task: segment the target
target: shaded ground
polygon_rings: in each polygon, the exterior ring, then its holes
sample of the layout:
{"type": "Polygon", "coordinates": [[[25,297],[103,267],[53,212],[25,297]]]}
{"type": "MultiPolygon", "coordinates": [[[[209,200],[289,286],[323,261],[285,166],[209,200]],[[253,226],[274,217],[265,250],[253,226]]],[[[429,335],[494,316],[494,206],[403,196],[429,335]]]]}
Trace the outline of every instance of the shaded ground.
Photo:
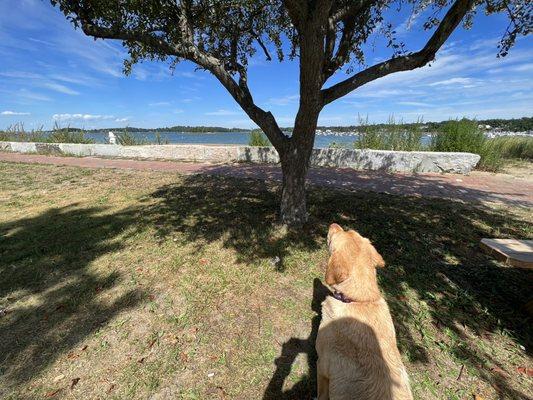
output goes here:
{"type": "Polygon", "coordinates": [[[527,399],[533,397],[533,379],[528,376],[533,342],[531,318],[521,306],[532,296],[533,272],[504,267],[478,250],[480,237],[532,238],[532,215],[525,208],[369,193],[314,188],[309,195],[310,222],[302,232],[289,232],[276,225],[279,186],[265,182],[221,176],[163,174],[158,172],[80,168],[0,163],[0,394],[0,398],[15,399],[31,398],[276,399],[310,399],[314,396],[316,355],[313,348],[321,301],[328,293],[320,282],[326,257],[325,237],[328,224],[334,221],[356,229],[372,240],[388,264],[379,274],[380,284],[389,303],[398,334],[399,347],[407,367],[416,399],[465,399],[477,394],[486,399],[527,399]]]}
{"type": "MultiPolygon", "coordinates": [[[[475,171],[468,176],[453,174],[408,174],[365,171],[356,171],[349,169],[315,168],[310,171],[308,180],[311,184],[336,188],[364,190],[392,194],[457,199],[469,202],[491,202],[533,207],[533,181],[530,163],[514,163],[507,167],[503,174],[497,174],[475,171]]],[[[202,163],[182,163],[166,161],[149,161],[114,159],[106,159],[90,157],[78,158],[0,152],[0,161],[5,161],[75,166],[95,168],[113,168],[143,170],[172,171],[188,174],[201,173],[209,175],[218,175],[281,181],[281,171],[278,166],[268,165],[217,165],[202,163]]]]}

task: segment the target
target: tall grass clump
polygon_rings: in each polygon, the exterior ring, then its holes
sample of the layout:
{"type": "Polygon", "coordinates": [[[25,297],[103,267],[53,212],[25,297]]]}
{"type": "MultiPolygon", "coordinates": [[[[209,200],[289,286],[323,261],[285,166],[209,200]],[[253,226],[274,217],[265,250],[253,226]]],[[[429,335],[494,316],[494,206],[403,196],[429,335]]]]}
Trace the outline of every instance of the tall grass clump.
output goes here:
{"type": "Polygon", "coordinates": [[[129,132],[126,128],[121,133],[117,133],[116,136],[118,144],[125,146],[133,146],[146,144],[146,140],[145,139],[136,137],[133,133],[129,132]]]}
{"type": "Polygon", "coordinates": [[[502,164],[502,156],[486,137],[481,129],[479,129],[477,121],[464,118],[463,119],[451,120],[444,123],[436,134],[432,138],[430,150],[440,152],[467,152],[477,154],[481,157],[477,168],[490,171],[496,171],[500,169],[502,164]]]}
{"type": "Polygon", "coordinates": [[[167,139],[163,139],[159,131],[156,131],[155,135],[155,139],[153,143],[159,145],[169,144],[169,140],[166,138],[167,139]]]}
{"type": "Polygon", "coordinates": [[[47,142],[48,138],[44,131],[42,126],[37,129],[33,129],[30,131],[26,131],[23,123],[16,123],[7,127],[5,131],[0,131],[0,141],[27,142],[47,142]]]}
{"type": "Polygon", "coordinates": [[[71,130],[70,127],[63,128],[56,122],[51,133],[48,136],[46,141],[53,143],[68,143],[87,144],[91,144],[95,141],[85,136],[85,132],[81,130],[71,130]]]}
{"type": "Polygon", "coordinates": [[[263,132],[259,129],[255,129],[250,132],[250,135],[248,145],[251,146],[261,146],[265,147],[268,146],[272,146],[269,140],[263,132]]]}
{"type": "Polygon", "coordinates": [[[487,144],[485,144],[503,157],[503,158],[520,159],[533,161],[533,137],[529,136],[503,136],[487,140],[487,144]]]}
{"type": "Polygon", "coordinates": [[[417,151],[422,149],[422,139],[423,133],[421,129],[421,120],[417,120],[417,124],[404,124],[401,120],[397,122],[394,117],[389,117],[388,124],[386,128],[368,123],[368,116],[364,119],[359,116],[359,134],[354,144],[354,148],[363,149],[388,150],[403,151],[417,151]]]}

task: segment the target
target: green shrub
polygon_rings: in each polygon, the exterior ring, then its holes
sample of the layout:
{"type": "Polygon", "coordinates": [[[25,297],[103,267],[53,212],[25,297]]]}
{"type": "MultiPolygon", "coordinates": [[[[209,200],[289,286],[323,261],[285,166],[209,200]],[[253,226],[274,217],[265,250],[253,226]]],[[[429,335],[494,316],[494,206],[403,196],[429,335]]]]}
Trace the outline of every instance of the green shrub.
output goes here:
{"type": "Polygon", "coordinates": [[[487,146],[491,147],[494,151],[499,153],[504,158],[509,158],[533,160],[533,137],[529,136],[503,136],[487,140],[487,146]]]}
{"type": "Polygon", "coordinates": [[[259,129],[255,129],[250,132],[249,142],[248,145],[251,146],[272,146],[269,140],[263,132],[259,129]]]}
{"type": "Polygon", "coordinates": [[[436,134],[432,137],[431,146],[431,150],[442,152],[468,152],[480,154],[486,140],[483,132],[478,127],[477,121],[465,119],[464,118],[460,120],[450,120],[443,124],[436,134]]]}
{"type": "Polygon", "coordinates": [[[354,147],[360,149],[390,150],[401,151],[416,151],[421,150],[422,146],[421,140],[423,135],[421,128],[421,120],[416,124],[403,124],[402,121],[396,122],[394,117],[389,117],[388,126],[384,128],[381,126],[370,124],[368,122],[368,117],[364,120],[359,116],[359,135],[354,143],[354,147]]]}
{"type": "Polygon", "coordinates": [[[344,149],[349,148],[349,144],[348,143],[344,143],[332,142],[330,144],[329,142],[328,148],[339,149],[344,149]]]}
{"type": "Polygon", "coordinates": [[[483,131],[479,129],[477,121],[464,118],[460,120],[451,120],[441,125],[440,129],[432,138],[430,148],[432,151],[445,152],[467,152],[480,155],[481,159],[477,167],[484,170],[495,171],[500,169],[502,163],[502,159],[501,155],[485,136],[483,131]]]}

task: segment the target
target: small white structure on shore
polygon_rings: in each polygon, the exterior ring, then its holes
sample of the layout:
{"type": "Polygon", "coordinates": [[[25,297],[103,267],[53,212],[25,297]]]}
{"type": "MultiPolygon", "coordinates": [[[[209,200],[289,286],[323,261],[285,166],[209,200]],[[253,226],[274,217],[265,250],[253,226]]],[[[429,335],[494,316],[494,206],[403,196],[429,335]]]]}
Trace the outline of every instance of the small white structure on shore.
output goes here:
{"type": "Polygon", "coordinates": [[[116,135],[111,131],[109,131],[108,134],[108,138],[109,144],[117,144],[117,142],[116,135]]]}

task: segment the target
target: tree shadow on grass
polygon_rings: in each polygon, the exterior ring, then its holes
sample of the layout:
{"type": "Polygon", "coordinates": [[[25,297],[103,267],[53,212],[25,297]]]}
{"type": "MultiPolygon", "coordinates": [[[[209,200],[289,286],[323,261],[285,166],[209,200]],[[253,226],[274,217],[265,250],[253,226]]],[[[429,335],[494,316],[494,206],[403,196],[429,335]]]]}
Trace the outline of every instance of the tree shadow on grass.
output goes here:
{"type": "Polygon", "coordinates": [[[184,238],[184,242],[201,244],[222,240],[224,247],[234,249],[239,260],[245,262],[260,259],[270,259],[278,257],[280,261],[277,265],[278,270],[283,271],[283,261],[289,249],[318,249],[322,244],[321,238],[313,234],[309,227],[305,227],[303,231],[289,230],[282,235],[275,235],[279,231],[278,218],[279,198],[270,185],[256,180],[248,180],[223,177],[212,177],[200,175],[184,177],[184,182],[177,185],[168,185],[160,188],[150,196],[158,202],[149,206],[143,213],[155,223],[160,237],[164,238],[176,232],[184,238]]]}
{"type": "Polygon", "coordinates": [[[128,291],[112,302],[105,302],[105,294],[113,288],[121,278],[118,272],[110,271],[99,275],[89,269],[89,264],[104,254],[120,250],[123,246],[117,238],[136,221],[133,209],[111,215],[102,208],[80,208],[73,206],[51,209],[35,217],[24,218],[0,225],[0,299],[8,312],[0,318],[0,348],[1,386],[14,388],[36,376],[61,356],[74,348],[118,313],[136,305],[142,296],[142,292],[135,290],[128,291]],[[17,300],[24,305],[16,306],[17,300]]]}
{"type": "MultiPolygon", "coordinates": [[[[478,250],[480,238],[493,236],[523,238],[528,233],[528,224],[509,213],[477,205],[473,206],[453,201],[322,189],[311,189],[309,197],[310,223],[301,231],[280,233],[277,218],[278,203],[277,186],[255,180],[195,175],[184,177],[181,183],[162,187],[133,208],[112,214],[96,207],[85,209],[74,207],[50,210],[41,215],[0,225],[0,299],[8,304],[31,294],[39,294],[42,302],[14,310],[0,318],[0,364],[4,380],[10,385],[24,382],[40,372],[122,310],[135,306],[141,294],[131,290],[112,304],[104,304],[96,295],[113,287],[121,277],[112,271],[96,276],[87,266],[104,254],[122,249],[120,239],[128,228],[135,232],[148,225],[154,226],[160,239],[177,232],[182,241],[198,247],[221,240],[224,246],[235,250],[242,262],[279,257],[282,261],[276,268],[283,272],[283,259],[297,251],[323,248],[328,225],[333,222],[355,229],[372,240],[389,265],[380,273],[380,283],[389,303],[397,329],[400,350],[407,360],[432,365],[428,346],[437,346],[445,330],[452,332],[460,339],[446,344],[450,356],[460,360],[489,384],[498,386],[502,398],[526,398],[510,384],[508,378],[490,370],[500,361],[487,351],[475,347],[466,332],[483,335],[505,332],[531,353],[531,321],[519,305],[529,300],[533,272],[501,267],[478,250]],[[437,331],[429,341],[423,325],[416,319],[424,314],[437,331]],[[410,303],[404,300],[414,292],[417,300],[410,303]],[[426,305],[423,310],[413,307],[413,303],[426,305]]],[[[278,395],[287,398],[310,398],[314,394],[315,370],[314,340],[319,320],[314,316],[308,340],[292,339],[283,346],[281,355],[276,362],[276,371],[264,396],[278,395]],[[298,352],[308,353],[309,375],[284,394],[283,382],[298,352]]],[[[317,302],[313,301],[312,309],[316,312],[317,302]]]]}
{"type": "MultiPolygon", "coordinates": [[[[324,246],[327,227],[332,221],[354,229],[372,240],[389,265],[380,274],[380,284],[388,300],[397,329],[400,350],[411,363],[433,364],[428,346],[444,345],[448,355],[472,370],[490,385],[497,386],[502,398],[523,398],[524,394],[511,385],[508,379],[489,368],[499,362],[488,352],[477,348],[469,332],[481,337],[505,331],[530,352],[532,343],[530,318],[519,306],[529,299],[533,272],[503,267],[481,253],[478,246],[481,238],[494,236],[524,238],[528,231],[528,224],[509,212],[495,210],[479,203],[472,205],[449,200],[342,191],[316,188],[310,191],[309,204],[311,219],[303,231],[277,236],[277,186],[250,179],[193,175],[184,178],[183,184],[165,186],[151,195],[158,203],[147,206],[144,214],[153,218],[162,237],[178,230],[186,240],[200,246],[204,243],[222,240],[225,247],[236,249],[242,262],[278,256],[282,259],[292,252],[303,249],[316,250],[324,246]],[[405,300],[413,294],[426,308],[420,310],[405,300]],[[453,332],[457,338],[455,342],[440,343],[444,332],[453,332]],[[421,317],[434,328],[434,332],[426,332],[421,317]]],[[[283,346],[282,353],[276,362],[277,369],[265,395],[284,393],[279,384],[290,369],[296,353],[314,347],[312,331],[309,340],[292,339],[283,346]]],[[[286,395],[306,398],[304,389],[314,387],[314,377],[307,378],[286,395]]],[[[310,372],[314,370],[311,353],[310,372]]]]}

